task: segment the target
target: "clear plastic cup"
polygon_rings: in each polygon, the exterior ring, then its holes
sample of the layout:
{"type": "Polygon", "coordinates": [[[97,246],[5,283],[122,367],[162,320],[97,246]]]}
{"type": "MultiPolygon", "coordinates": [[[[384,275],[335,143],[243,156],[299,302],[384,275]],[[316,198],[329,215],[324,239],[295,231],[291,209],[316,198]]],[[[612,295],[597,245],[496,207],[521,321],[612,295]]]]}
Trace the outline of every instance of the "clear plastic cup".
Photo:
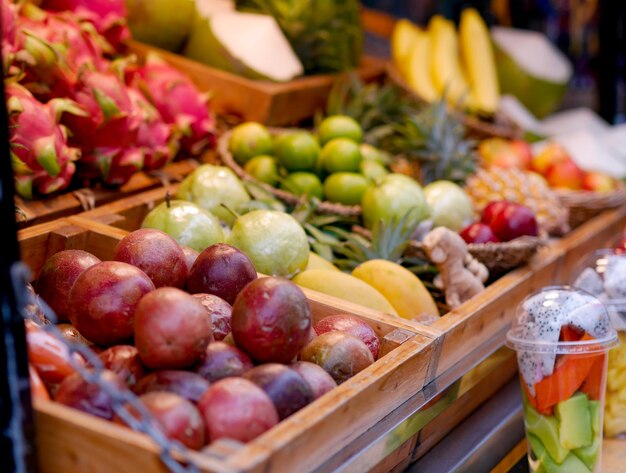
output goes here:
{"type": "Polygon", "coordinates": [[[521,382],[530,471],[537,473],[578,473],[601,472],[602,426],[607,368],[607,351],[617,344],[617,336],[605,307],[599,300],[587,292],[566,286],[555,286],[546,288],[527,297],[518,308],[512,328],[507,334],[507,345],[516,351],[521,382]]]}

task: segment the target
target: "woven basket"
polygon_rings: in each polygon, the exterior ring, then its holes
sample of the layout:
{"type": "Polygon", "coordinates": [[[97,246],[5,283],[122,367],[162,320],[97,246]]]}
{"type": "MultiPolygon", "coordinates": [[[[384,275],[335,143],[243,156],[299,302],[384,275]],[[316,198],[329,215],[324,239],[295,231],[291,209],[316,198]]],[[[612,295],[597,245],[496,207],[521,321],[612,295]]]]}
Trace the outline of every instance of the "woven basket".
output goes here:
{"type": "Polygon", "coordinates": [[[562,205],[566,206],[569,210],[569,224],[572,229],[576,228],[599,214],[605,210],[616,208],[626,204],[626,186],[619,181],[617,190],[608,192],[576,191],[561,189],[554,189],[562,205]]]}
{"type": "MultiPolygon", "coordinates": [[[[539,237],[523,236],[507,242],[490,243],[472,244],[468,244],[468,250],[470,254],[488,268],[491,277],[505,273],[528,263],[541,247],[545,245],[547,241],[545,237],[539,237]]],[[[425,253],[421,242],[413,241],[409,247],[409,251],[414,254],[424,257],[425,253]]]]}
{"type": "MultiPolygon", "coordinates": [[[[466,129],[466,135],[471,138],[478,140],[494,137],[506,139],[514,139],[523,137],[523,130],[517,126],[503,115],[496,113],[493,121],[488,121],[475,116],[457,111],[452,112],[461,120],[466,129]]],[[[413,91],[402,77],[396,67],[392,64],[388,62],[387,69],[387,76],[393,83],[420,102],[425,101],[413,91]]]]}
{"type": "MultiPolygon", "coordinates": [[[[232,134],[232,129],[222,135],[218,141],[217,146],[218,155],[222,162],[236,173],[238,177],[245,181],[252,182],[273,195],[273,196],[289,205],[297,205],[305,202],[304,198],[295,195],[282,189],[278,189],[268,184],[258,180],[246,172],[235,160],[228,148],[229,141],[232,134]]],[[[348,206],[341,204],[325,201],[317,204],[316,211],[321,214],[335,214],[345,216],[358,216],[362,213],[360,206],[348,206]]],[[[268,128],[271,134],[276,136],[289,132],[289,129],[273,128],[268,128]]]]}

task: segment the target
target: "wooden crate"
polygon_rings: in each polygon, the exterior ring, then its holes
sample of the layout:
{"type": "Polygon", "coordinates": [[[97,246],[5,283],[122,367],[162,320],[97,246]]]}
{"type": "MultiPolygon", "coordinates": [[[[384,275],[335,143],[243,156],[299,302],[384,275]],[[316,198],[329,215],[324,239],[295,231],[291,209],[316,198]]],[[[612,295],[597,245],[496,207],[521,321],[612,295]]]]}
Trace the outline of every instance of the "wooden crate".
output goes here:
{"type": "MultiPolygon", "coordinates": [[[[399,319],[341,301],[338,306],[325,296],[306,292],[311,306],[314,322],[333,313],[349,313],[368,322],[381,338],[381,356],[374,364],[281,423],[259,438],[245,445],[234,442],[217,442],[203,453],[190,452],[191,458],[203,472],[255,471],[306,471],[315,469],[328,455],[335,454],[374,425],[388,412],[403,403],[405,399],[429,381],[430,364],[435,346],[432,332],[426,327],[421,331],[399,319]]],[[[52,402],[39,401],[35,402],[40,459],[43,471],[52,473],[74,471],[106,472],[165,471],[158,457],[157,447],[144,435],[52,402]]],[[[63,249],[84,249],[104,260],[112,259],[115,246],[128,232],[95,221],[73,216],[24,229],[18,233],[22,258],[36,276],[47,257],[63,249]]]]}
{"type": "MultiPolygon", "coordinates": [[[[236,116],[243,121],[255,121],[273,126],[282,126],[293,125],[310,118],[325,107],[328,95],[338,75],[330,74],[307,76],[283,83],[247,79],[203,64],[173,53],[136,42],[131,42],[130,51],[142,59],[150,52],[156,53],[174,67],[188,75],[201,90],[212,94],[211,104],[214,111],[219,114],[236,116]]],[[[385,73],[385,61],[371,56],[364,56],[355,72],[363,81],[372,81],[382,78],[385,73]]]]}

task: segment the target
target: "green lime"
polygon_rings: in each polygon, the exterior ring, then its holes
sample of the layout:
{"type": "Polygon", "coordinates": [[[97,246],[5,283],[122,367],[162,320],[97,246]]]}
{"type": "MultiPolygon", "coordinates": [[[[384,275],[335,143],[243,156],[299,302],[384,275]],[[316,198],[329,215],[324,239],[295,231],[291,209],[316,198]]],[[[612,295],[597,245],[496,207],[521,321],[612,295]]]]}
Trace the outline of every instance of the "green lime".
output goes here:
{"type": "Polygon", "coordinates": [[[383,165],[376,161],[365,161],[365,160],[360,163],[360,172],[367,178],[373,181],[378,179],[390,173],[383,165]]]}
{"type": "Polygon", "coordinates": [[[358,172],[360,163],[362,159],[358,144],[353,141],[346,138],[335,138],[327,143],[322,149],[321,154],[321,161],[324,169],[329,173],[342,172],[358,172]]]}
{"type": "Polygon", "coordinates": [[[362,143],[360,146],[360,150],[364,161],[374,161],[386,166],[391,163],[391,158],[388,153],[385,152],[367,143],[362,143]]]}
{"type": "Polygon", "coordinates": [[[281,183],[281,188],[282,188],[298,196],[306,195],[311,198],[315,197],[319,199],[323,199],[323,186],[318,176],[312,173],[306,172],[296,172],[288,175],[281,183]]]}
{"type": "Polygon", "coordinates": [[[272,156],[262,155],[253,158],[245,164],[244,169],[246,172],[258,180],[273,186],[277,184],[279,179],[278,170],[276,161],[272,156]]]}
{"type": "Polygon", "coordinates": [[[298,222],[290,215],[282,212],[270,210],[255,210],[238,218],[233,226],[228,242],[245,253],[252,261],[257,271],[269,275],[281,276],[289,278],[304,270],[307,265],[310,251],[307,237],[305,232],[298,222]]]}
{"type": "Polygon", "coordinates": [[[280,145],[277,150],[277,157],[280,164],[289,171],[307,171],[315,169],[320,149],[316,139],[311,133],[304,131],[299,131],[290,134],[280,139],[280,145]]]}
{"type": "Polygon", "coordinates": [[[340,203],[346,205],[359,205],[362,197],[369,184],[368,178],[360,174],[348,172],[338,172],[330,175],[324,182],[324,193],[328,201],[340,203]]]}
{"type": "Polygon", "coordinates": [[[234,128],[229,141],[229,150],[233,155],[235,160],[240,164],[244,164],[253,157],[271,153],[273,148],[271,135],[265,126],[255,122],[246,122],[234,128]]]}
{"type": "Polygon", "coordinates": [[[317,131],[319,140],[322,146],[328,142],[336,138],[347,138],[358,143],[362,142],[363,136],[363,132],[361,127],[352,117],[341,115],[334,115],[324,119],[319,126],[317,131]]]}

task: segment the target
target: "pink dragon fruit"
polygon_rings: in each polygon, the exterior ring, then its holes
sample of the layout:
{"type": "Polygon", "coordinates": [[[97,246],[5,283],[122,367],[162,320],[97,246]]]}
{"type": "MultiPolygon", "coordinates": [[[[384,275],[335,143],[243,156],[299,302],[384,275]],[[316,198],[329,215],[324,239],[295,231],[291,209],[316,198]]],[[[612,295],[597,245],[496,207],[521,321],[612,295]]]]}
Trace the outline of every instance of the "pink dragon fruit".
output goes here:
{"type": "Polygon", "coordinates": [[[163,61],[151,55],[143,67],[126,70],[126,78],[128,82],[137,86],[158,110],[166,123],[175,125],[182,135],[181,146],[185,151],[195,155],[199,154],[208,146],[215,145],[215,120],[208,107],[208,99],[205,95],[201,94],[190,79],[163,61]]]}
{"type": "Polygon", "coordinates": [[[111,46],[119,50],[123,42],[130,39],[130,32],[126,23],[127,12],[124,0],[44,0],[41,5],[44,8],[53,11],[72,11],[79,19],[91,22],[99,33],[104,36],[111,46]]]}
{"type": "Polygon", "coordinates": [[[81,24],[68,14],[50,14],[28,3],[23,9],[24,15],[20,20],[19,42],[23,45],[22,50],[17,56],[25,65],[26,76],[22,81],[27,87],[42,99],[68,96],[72,95],[79,75],[83,70],[105,70],[109,63],[103,56],[102,41],[98,41],[98,36],[91,25],[87,26],[81,24]]]}
{"type": "Polygon", "coordinates": [[[64,122],[72,132],[70,143],[80,147],[86,151],[93,148],[121,148],[133,145],[136,139],[141,117],[135,113],[128,91],[128,87],[115,75],[109,72],[99,72],[86,70],[82,73],[73,98],[88,112],[88,116],[67,116],[64,122]]]}
{"type": "Polygon", "coordinates": [[[160,169],[171,161],[175,156],[179,146],[178,139],[174,131],[172,126],[165,123],[159,113],[146,99],[139,90],[131,87],[127,91],[137,114],[142,118],[138,130],[136,145],[143,150],[144,158],[143,169],[150,170],[160,169]]]}
{"type": "Polygon", "coordinates": [[[105,147],[92,149],[81,161],[81,166],[80,175],[83,179],[95,177],[95,173],[99,179],[107,185],[114,186],[120,186],[124,184],[137,172],[142,170],[144,158],[144,154],[141,148],[134,147],[105,147]]]}
{"type": "Polygon", "coordinates": [[[17,15],[16,6],[9,1],[11,0],[2,0],[0,6],[0,12],[2,16],[2,49],[3,57],[6,58],[8,54],[13,54],[15,51],[16,42],[17,20],[17,15]]]}
{"type": "MultiPolygon", "coordinates": [[[[64,130],[58,123],[58,119],[64,111],[79,114],[84,113],[74,102],[64,99],[57,99],[44,105],[40,102],[25,88],[17,84],[9,83],[5,87],[7,106],[10,116],[10,139],[12,158],[16,174],[30,177],[30,181],[43,193],[50,193],[68,186],[75,168],[72,162],[78,159],[80,155],[79,150],[68,146],[64,130]]],[[[32,192],[20,192],[25,197],[32,197],[32,192]]],[[[27,189],[22,184],[21,189],[27,189]]]]}

